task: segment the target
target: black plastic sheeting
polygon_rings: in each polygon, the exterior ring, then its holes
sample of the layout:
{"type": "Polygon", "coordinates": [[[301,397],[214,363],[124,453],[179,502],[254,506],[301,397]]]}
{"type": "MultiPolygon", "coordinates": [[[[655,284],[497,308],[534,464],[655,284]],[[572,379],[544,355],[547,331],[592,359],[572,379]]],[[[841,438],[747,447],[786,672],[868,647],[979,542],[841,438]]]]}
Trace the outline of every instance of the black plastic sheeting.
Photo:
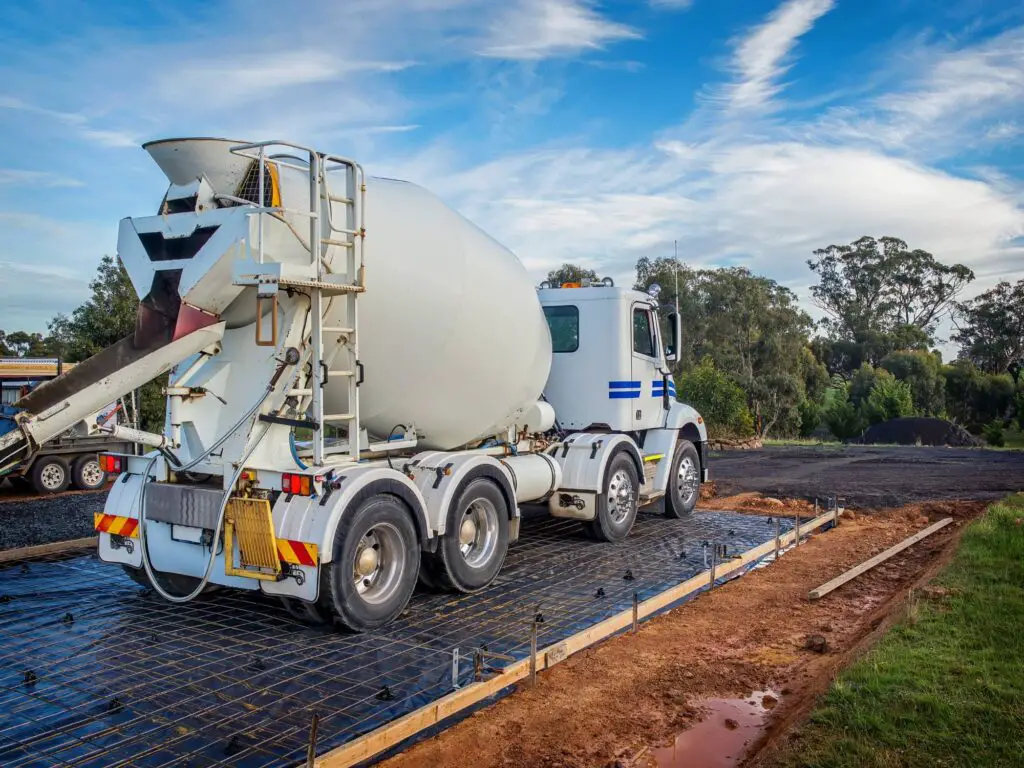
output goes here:
{"type": "MultiPolygon", "coordinates": [[[[296,623],[276,602],[248,593],[218,592],[186,605],[170,604],[130,581],[117,566],[101,563],[92,554],[0,566],[0,766],[233,766],[250,767],[292,765],[305,761],[312,714],[319,713],[318,753],[327,751],[451,692],[453,648],[460,648],[459,684],[474,681],[473,650],[484,648],[520,659],[528,656],[532,621],[539,615],[538,647],[555,643],[631,606],[634,590],[641,601],[707,569],[716,543],[735,556],[775,537],[776,520],[765,517],[704,511],[682,521],[642,513],[629,539],[614,545],[587,540],[577,522],[547,518],[526,520],[499,577],[486,591],[472,595],[417,593],[406,612],[385,630],[365,635],[348,635],[296,623]]],[[[486,667],[499,668],[508,662],[485,656],[486,667]]],[[[788,531],[793,523],[783,518],[780,530],[788,531]]]]}

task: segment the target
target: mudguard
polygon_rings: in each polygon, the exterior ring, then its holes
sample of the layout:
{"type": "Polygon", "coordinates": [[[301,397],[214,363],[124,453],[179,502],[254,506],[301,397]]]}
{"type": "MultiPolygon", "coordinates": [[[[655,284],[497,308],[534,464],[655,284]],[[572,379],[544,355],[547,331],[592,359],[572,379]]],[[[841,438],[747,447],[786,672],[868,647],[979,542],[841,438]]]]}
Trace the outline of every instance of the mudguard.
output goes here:
{"type": "Polygon", "coordinates": [[[512,477],[508,470],[496,457],[479,453],[455,453],[439,451],[431,451],[418,454],[403,465],[403,469],[413,476],[413,481],[425,500],[427,516],[431,529],[438,535],[445,534],[449,507],[463,484],[473,477],[486,476],[494,480],[500,487],[508,505],[510,521],[516,519],[519,515],[512,477]]]}
{"type": "Polygon", "coordinates": [[[643,481],[643,462],[641,454],[635,442],[627,435],[619,433],[575,433],[548,449],[547,453],[557,461],[562,471],[562,485],[549,501],[549,511],[553,516],[587,520],[593,520],[597,510],[596,501],[603,488],[605,473],[610,458],[619,451],[625,451],[634,462],[639,479],[643,481]]]}

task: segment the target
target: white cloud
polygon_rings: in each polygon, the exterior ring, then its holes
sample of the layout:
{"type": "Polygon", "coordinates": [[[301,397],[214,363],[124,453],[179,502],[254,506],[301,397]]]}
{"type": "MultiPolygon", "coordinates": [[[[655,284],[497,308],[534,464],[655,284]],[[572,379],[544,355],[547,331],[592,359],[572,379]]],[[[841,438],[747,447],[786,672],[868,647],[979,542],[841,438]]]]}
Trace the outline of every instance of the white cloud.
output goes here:
{"type": "Polygon", "coordinates": [[[1024,133],[1024,128],[1015,123],[1003,121],[992,126],[985,134],[986,138],[992,141],[1005,141],[1014,139],[1024,133]]]}
{"type": "Polygon", "coordinates": [[[732,67],[736,75],[736,81],[725,88],[725,100],[730,107],[737,109],[752,109],[765,106],[783,87],[778,81],[790,68],[789,55],[799,38],[808,33],[818,19],[832,9],[835,0],[788,0],[774,10],[766,21],[735,41],[732,67]]]}
{"type": "Polygon", "coordinates": [[[51,172],[0,168],[0,184],[23,185],[31,187],[80,187],[85,186],[83,182],[73,178],[52,173],[51,172]]]}
{"type": "Polygon", "coordinates": [[[39,233],[64,234],[67,230],[63,223],[57,219],[30,212],[0,212],[0,222],[5,222],[12,228],[24,230],[31,230],[39,233]]]}
{"type": "Polygon", "coordinates": [[[638,31],[626,25],[610,21],[599,13],[584,0],[522,0],[496,19],[491,26],[490,33],[480,49],[481,54],[489,57],[518,60],[535,60],[603,49],[608,43],[641,38],[638,31]]]}
{"type": "Polygon", "coordinates": [[[649,0],[649,5],[653,8],[660,10],[688,10],[693,4],[694,0],[649,0]]]}
{"type": "Polygon", "coordinates": [[[157,76],[156,85],[164,99],[172,103],[192,102],[193,106],[226,108],[256,100],[267,100],[283,89],[334,82],[359,74],[397,72],[412,66],[412,62],[347,60],[323,50],[301,48],[217,59],[199,58],[157,76]]]}
{"type": "Polygon", "coordinates": [[[1024,27],[1016,27],[979,44],[958,49],[950,49],[948,43],[920,46],[893,62],[893,66],[905,71],[898,88],[863,103],[832,109],[817,123],[816,137],[872,144],[892,150],[934,158],[958,154],[967,146],[976,145],[981,138],[1003,140],[1015,137],[1014,122],[1005,116],[1022,115],[1021,105],[1024,100],[1024,27]]]}

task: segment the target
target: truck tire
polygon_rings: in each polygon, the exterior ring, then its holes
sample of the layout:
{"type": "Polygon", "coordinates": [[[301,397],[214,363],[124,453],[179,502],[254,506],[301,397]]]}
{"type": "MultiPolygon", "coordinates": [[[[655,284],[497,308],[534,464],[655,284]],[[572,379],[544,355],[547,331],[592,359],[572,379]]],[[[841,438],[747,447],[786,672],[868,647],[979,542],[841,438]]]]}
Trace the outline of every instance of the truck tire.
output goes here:
{"type": "Polygon", "coordinates": [[[420,564],[420,552],[417,532],[409,510],[399,498],[390,494],[378,493],[366,499],[356,508],[343,515],[334,537],[332,562],[322,567],[320,591],[323,609],[330,611],[344,628],[354,632],[363,632],[376,629],[392,621],[404,610],[416,587],[420,564]]]}
{"type": "Polygon", "coordinates": [[[639,503],[639,492],[638,473],[631,457],[624,451],[620,451],[612,456],[606,469],[603,488],[597,502],[597,514],[595,520],[583,523],[585,530],[592,538],[603,541],[614,542],[623,540],[630,532],[636,519],[639,503]]]}
{"type": "Polygon", "coordinates": [[[71,465],[71,483],[76,489],[88,491],[101,489],[106,484],[107,475],[100,467],[97,456],[93,453],[77,457],[71,465]]]}
{"type": "Polygon", "coordinates": [[[690,441],[681,439],[677,443],[670,470],[664,503],[665,516],[674,519],[684,519],[691,515],[699,499],[700,479],[700,461],[696,448],[690,441]]]}
{"type": "Polygon", "coordinates": [[[34,490],[41,494],[52,494],[61,492],[67,489],[70,482],[70,470],[66,461],[58,456],[44,456],[36,460],[30,472],[30,479],[34,490]]]}
{"type": "Polygon", "coordinates": [[[478,478],[469,482],[458,494],[449,508],[446,532],[440,539],[436,556],[437,566],[429,573],[447,589],[467,593],[479,591],[489,585],[498,574],[506,556],[509,542],[509,512],[507,500],[496,483],[486,478],[478,478]]]}
{"type": "MultiPolygon", "coordinates": [[[[160,586],[165,591],[175,595],[186,595],[191,593],[198,585],[201,579],[185,575],[166,573],[158,571],[154,571],[160,586]]],[[[137,584],[147,589],[153,588],[145,569],[122,564],[123,571],[137,584]]],[[[203,594],[216,590],[216,585],[209,585],[203,590],[203,594]]]]}
{"type": "Polygon", "coordinates": [[[325,615],[319,605],[295,598],[285,597],[281,597],[280,600],[285,609],[291,617],[302,623],[315,626],[322,625],[330,624],[330,614],[325,615]]]}

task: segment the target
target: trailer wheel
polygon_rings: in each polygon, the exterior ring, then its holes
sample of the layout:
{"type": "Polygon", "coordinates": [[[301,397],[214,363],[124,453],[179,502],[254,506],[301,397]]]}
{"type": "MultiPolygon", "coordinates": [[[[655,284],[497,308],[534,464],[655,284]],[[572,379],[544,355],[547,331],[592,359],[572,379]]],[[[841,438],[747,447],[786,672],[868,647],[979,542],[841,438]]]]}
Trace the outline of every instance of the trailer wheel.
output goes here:
{"type": "Polygon", "coordinates": [[[396,496],[381,493],[369,497],[355,509],[343,515],[333,541],[333,559],[322,571],[321,594],[324,598],[324,607],[330,609],[341,624],[350,631],[361,632],[376,629],[392,621],[404,610],[416,587],[420,563],[418,536],[408,509],[396,496]]]}
{"type": "Polygon", "coordinates": [[[66,490],[70,482],[70,470],[67,462],[58,456],[45,456],[36,460],[31,469],[30,476],[32,486],[39,494],[49,494],[58,493],[66,490]]]}
{"type": "Polygon", "coordinates": [[[664,502],[664,510],[667,518],[682,519],[691,515],[699,498],[700,478],[700,460],[695,446],[689,440],[678,440],[669,474],[667,491],[664,502]]]}
{"type": "Polygon", "coordinates": [[[619,451],[611,459],[605,473],[603,492],[598,499],[596,519],[584,523],[584,528],[591,537],[601,541],[614,542],[623,540],[630,533],[636,518],[638,509],[639,487],[637,470],[630,456],[625,451],[619,451]]]}
{"type": "Polygon", "coordinates": [[[440,538],[437,556],[438,566],[434,574],[444,587],[466,593],[478,591],[489,585],[498,574],[506,556],[509,542],[509,513],[508,504],[500,488],[491,480],[480,478],[468,483],[450,505],[445,535],[440,538]]]}
{"type": "Polygon", "coordinates": [[[101,469],[96,455],[89,454],[77,457],[71,465],[71,482],[76,489],[89,491],[100,489],[106,484],[107,474],[101,469]]]}

